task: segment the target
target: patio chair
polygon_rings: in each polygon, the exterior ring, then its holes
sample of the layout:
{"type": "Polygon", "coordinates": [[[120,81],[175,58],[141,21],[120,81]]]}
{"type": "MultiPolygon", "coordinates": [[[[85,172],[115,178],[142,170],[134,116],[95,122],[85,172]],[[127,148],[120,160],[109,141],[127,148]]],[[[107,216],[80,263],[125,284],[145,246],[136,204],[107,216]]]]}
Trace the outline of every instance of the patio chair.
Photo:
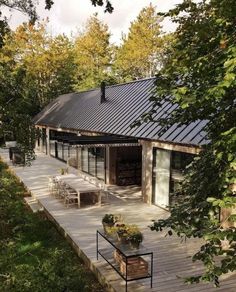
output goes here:
{"type": "Polygon", "coordinates": [[[66,207],[71,206],[69,205],[74,205],[78,204],[78,195],[76,191],[74,189],[70,188],[66,188],[65,191],[64,204],[65,202],[66,207]]]}
{"type": "Polygon", "coordinates": [[[52,176],[47,179],[49,179],[48,186],[49,192],[52,196],[53,195],[57,196],[58,192],[58,182],[54,176],[52,176]]]}
{"type": "Polygon", "coordinates": [[[66,183],[59,180],[58,183],[58,196],[56,196],[60,199],[64,200],[66,194],[66,190],[68,187],[66,183]]]}

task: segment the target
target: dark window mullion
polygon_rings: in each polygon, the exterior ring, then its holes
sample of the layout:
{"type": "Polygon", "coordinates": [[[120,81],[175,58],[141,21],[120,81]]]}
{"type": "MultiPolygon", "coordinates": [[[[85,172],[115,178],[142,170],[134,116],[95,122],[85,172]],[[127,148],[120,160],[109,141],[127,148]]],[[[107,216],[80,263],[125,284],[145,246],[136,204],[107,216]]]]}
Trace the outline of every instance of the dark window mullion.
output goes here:
{"type": "Polygon", "coordinates": [[[97,174],[97,148],[93,148],[95,149],[95,176],[98,177],[97,174]]]}
{"type": "Polygon", "coordinates": [[[88,157],[87,156],[88,166],[88,172],[90,175],[90,163],[89,159],[90,161],[89,148],[86,149],[88,149],[87,153],[88,157]]]}

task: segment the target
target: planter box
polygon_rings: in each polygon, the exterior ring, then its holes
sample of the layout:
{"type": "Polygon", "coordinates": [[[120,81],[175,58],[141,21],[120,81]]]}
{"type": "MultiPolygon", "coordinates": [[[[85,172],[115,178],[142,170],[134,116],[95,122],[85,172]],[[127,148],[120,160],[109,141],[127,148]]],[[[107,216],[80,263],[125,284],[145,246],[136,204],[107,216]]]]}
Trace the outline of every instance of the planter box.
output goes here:
{"type": "MultiPolygon", "coordinates": [[[[145,261],[142,257],[138,256],[136,257],[128,258],[127,261],[127,277],[134,278],[144,277],[148,276],[148,262],[145,261]]],[[[120,270],[123,275],[126,276],[126,262],[122,259],[120,263],[120,270]]]]}

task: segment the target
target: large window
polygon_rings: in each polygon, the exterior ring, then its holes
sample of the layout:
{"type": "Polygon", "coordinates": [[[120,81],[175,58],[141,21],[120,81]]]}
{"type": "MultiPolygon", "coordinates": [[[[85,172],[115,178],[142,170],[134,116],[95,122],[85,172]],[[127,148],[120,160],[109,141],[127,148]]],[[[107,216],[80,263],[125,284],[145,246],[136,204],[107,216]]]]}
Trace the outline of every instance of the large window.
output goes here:
{"type": "Polygon", "coordinates": [[[57,158],[63,160],[63,144],[61,142],[57,142],[57,158]]]}
{"type": "Polygon", "coordinates": [[[184,176],[184,172],[186,168],[192,161],[194,157],[194,155],[186,153],[172,151],[171,158],[171,166],[170,187],[170,204],[173,205],[178,202],[178,198],[182,195],[181,192],[181,187],[184,176]]]}
{"type": "Polygon", "coordinates": [[[194,157],[194,155],[186,153],[179,152],[173,151],[172,150],[171,161],[171,169],[182,172],[185,170],[186,166],[190,164],[194,157]]]}
{"type": "Polygon", "coordinates": [[[89,148],[88,151],[89,158],[88,162],[89,160],[88,167],[89,171],[88,171],[92,176],[96,176],[96,148],[89,148]]]}
{"type": "Polygon", "coordinates": [[[71,166],[75,168],[78,168],[78,147],[74,145],[72,146],[71,144],[68,148],[68,162],[69,166],[71,166]]]}
{"type": "Polygon", "coordinates": [[[47,146],[46,137],[47,137],[46,133],[46,129],[44,127],[42,130],[42,144],[43,148],[42,146],[42,151],[47,154],[47,146]]]}
{"type": "Polygon", "coordinates": [[[97,174],[96,176],[100,179],[105,180],[105,148],[99,147],[101,148],[96,148],[96,168],[97,174]]]}
{"type": "Polygon", "coordinates": [[[83,171],[88,173],[91,175],[103,180],[105,180],[105,148],[101,147],[93,147],[89,148],[82,148],[81,156],[82,160],[81,166],[83,171]]]}
{"type": "Polygon", "coordinates": [[[84,172],[89,172],[88,163],[88,148],[82,148],[81,155],[82,156],[81,159],[81,167],[84,172]]]}
{"type": "Polygon", "coordinates": [[[56,143],[55,145],[56,141],[52,140],[50,140],[50,155],[56,157],[56,148],[55,150],[56,147],[56,143]]]}
{"type": "Polygon", "coordinates": [[[69,155],[69,145],[67,144],[63,144],[63,159],[66,163],[67,162],[69,155]]]}

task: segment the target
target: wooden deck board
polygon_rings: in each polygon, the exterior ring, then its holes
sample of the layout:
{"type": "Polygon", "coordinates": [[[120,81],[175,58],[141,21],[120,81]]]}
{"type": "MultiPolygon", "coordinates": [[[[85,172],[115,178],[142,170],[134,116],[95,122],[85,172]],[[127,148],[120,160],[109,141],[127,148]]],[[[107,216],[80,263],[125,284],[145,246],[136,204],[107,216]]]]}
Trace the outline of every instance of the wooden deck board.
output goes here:
{"type": "MultiPolygon", "coordinates": [[[[113,193],[118,193],[118,196],[109,196],[108,202],[103,202],[102,207],[94,206],[90,206],[79,209],[75,208],[66,208],[61,201],[49,195],[47,186],[48,180],[48,176],[59,174],[59,170],[65,166],[62,162],[39,153],[37,160],[33,162],[31,167],[12,166],[8,158],[8,151],[0,149],[0,156],[8,163],[12,169],[32,194],[40,203],[57,224],[78,249],[87,259],[91,268],[105,280],[111,286],[109,291],[115,291],[120,292],[125,291],[125,283],[115,271],[100,257],[98,261],[96,259],[96,243],[95,238],[96,230],[101,228],[101,219],[105,213],[118,213],[122,214],[126,222],[133,224],[137,224],[141,227],[144,234],[144,245],[154,251],[154,268],[153,289],[150,289],[150,280],[148,279],[128,283],[128,291],[143,292],[149,291],[162,292],[195,292],[199,291],[204,292],[231,292],[236,291],[236,274],[229,275],[221,282],[221,288],[216,289],[210,284],[189,285],[185,283],[175,275],[184,277],[199,273],[203,267],[198,263],[192,263],[190,256],[200,246],[201,242],[197,239],[189,240],[185,243],[181,243],[179,238],[175,237],[165,237],[165,233],[152,232],[147,226],[151,224],[151,220],[169,216],[167,212],[155,206],[149,206],[143,203],[138,199],[139,193],[139,189],[135,188],[129,191],[129,198],[124,195],[125,189],[122,188],[119,195],[119,188],[115,187],[111,188],[113,193]]],[[[70,167],[70,172],[76,174],[76,170],[70,167]]]]}

